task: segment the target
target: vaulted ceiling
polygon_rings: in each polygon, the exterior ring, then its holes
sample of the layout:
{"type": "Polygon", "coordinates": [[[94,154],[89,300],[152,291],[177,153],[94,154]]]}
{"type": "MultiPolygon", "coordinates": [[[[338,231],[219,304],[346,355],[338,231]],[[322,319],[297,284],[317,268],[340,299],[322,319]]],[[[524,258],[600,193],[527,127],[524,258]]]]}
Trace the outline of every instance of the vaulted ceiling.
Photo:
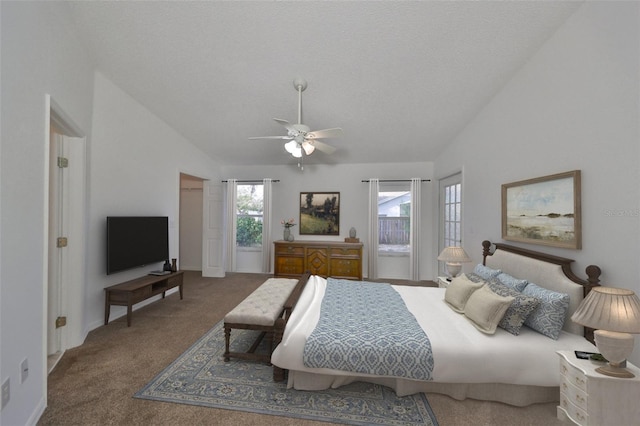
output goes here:
{"type": "Polygon", "coordinates": [[[295,164],[295,160],[283,150],[283,142],[275,140],[248,140],[250,136],[286,135],[286,130],[271,118],[297,123],[298,96],[292,81],[300,77],[309,83],[302,95],[302,122],[315,130],[341,126],[345,133],[341,138],[324,140],[338,149],[332,156],[317,151],[304,161],[310,163],[362,163],[430,161],[449,143],[581,4],[574,1],[430,1],[408,2],[390,1],[354,2],[332,1],[227,1],[113,2],[91,1],[67,3],[78,30],[99,70],[131,96],[212,157],[225,164],[295,164]]]}

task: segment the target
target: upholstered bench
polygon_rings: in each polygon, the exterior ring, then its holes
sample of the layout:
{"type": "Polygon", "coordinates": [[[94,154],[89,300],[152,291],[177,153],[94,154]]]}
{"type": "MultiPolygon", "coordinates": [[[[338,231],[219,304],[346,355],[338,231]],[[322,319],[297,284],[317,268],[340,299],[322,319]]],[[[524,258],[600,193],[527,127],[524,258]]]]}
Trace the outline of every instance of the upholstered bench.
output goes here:
{"type": "Polygon", "coordinates": [[[298,282],[298,279],[276,278],[269,278],[224,317],[225,347],[224,360],[228,361],[232,357],[254,360],[270,363],[271,354],[273,350],[273,342],[275,321],[283,315],[285,303],[298,282]],[[230,337],[231,329],[244,329],[261,331],[259,336],[247,352],[230,352],[230,337]],[[256,353],[256,349],[265,336],[268,338],[268,353],[256,353]]]}

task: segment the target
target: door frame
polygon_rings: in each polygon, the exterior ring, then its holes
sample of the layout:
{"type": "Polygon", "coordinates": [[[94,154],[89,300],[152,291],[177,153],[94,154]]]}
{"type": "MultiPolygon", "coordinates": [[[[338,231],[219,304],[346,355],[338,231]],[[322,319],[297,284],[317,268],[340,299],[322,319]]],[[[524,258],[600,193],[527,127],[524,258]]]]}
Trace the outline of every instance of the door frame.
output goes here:
{"type": "MultiPolygon", "coordinates": [[[[76,151],[78,155],[74,155],[74,161],[81,161],[80,170],[81,175],[80,186],[75,188],[70,195],[73,199],[74,211],[76,215],[74,223],[74,243],[82,257],[70,263],[69,269],[70,273],[74,278],[68,283],[61,283],[60,291],[67,300],[62,303],[66,310],[65,314],[70,320],[62,331],[60,352],[64,353],[66,349],[82,344],[86,334],[84,327],[84,310],[86,271],[86,259],[83,254],[86,250],[87,208],[86,183],[87,159],[86,138],[84,132],[56,101],[47,93],[45,99],[44,177],[43,246],[43,299],[42,303],[43,307],[43,371],[49,372],[48,362],[49,316],[49,259],[51,255],[49,245],[49,234],[50,196],[49,198],[51,156],[50,151],[51,127],[52,123],[68,137],[79,138],[82,145],[76,151]]],[[[46,378],[44,382],[46,392],[46,378]]]]}

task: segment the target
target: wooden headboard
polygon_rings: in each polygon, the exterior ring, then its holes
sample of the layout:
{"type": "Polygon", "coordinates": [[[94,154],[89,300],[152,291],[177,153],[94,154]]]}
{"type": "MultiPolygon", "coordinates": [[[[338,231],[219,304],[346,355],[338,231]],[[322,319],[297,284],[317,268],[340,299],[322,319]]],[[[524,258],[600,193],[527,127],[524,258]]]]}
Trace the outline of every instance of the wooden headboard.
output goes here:
{"type": "Polygon", "coordinates": [[[601,270],[597,265],[589,265],[586,269],[587,279],[581,279],[572,271],[571,266],[574,260],[499,243],[494,244],[486,240],[482,242],[483,250],[483,264],[494,269],[499,269],[508,274],[521,279],[525,279],[547,289],[569,294],[570,298],[569,308],[563,329],[575,334],[582,334],[593,343],[593,329],[586,329],[579,325],[572,322],[570,318],[573,313],[592,288],[599,285],[601,270]],[[494,252],[490,250],[494,245],[494,252]]]}

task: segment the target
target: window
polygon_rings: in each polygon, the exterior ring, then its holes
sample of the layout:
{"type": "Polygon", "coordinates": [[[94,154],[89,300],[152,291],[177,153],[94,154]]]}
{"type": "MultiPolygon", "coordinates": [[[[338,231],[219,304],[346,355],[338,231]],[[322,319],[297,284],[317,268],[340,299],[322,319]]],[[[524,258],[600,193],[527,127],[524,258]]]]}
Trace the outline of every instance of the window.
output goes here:
{"type": "Polygon", "coordinates": [[[380,254],[391,255],[395,254],[402,255],[408,255],[410,251],[410,226],[411,194],[410,190],[404,185],[385,185],[381,183],[378,195],[378,230],[379,242],[378,251],[380,254]]]}
{"type": "Polygon", "coordinates": [[[236,189],[237,193],[236,211],[237,217],[236,242],[238,248],[252,248],[261,249],[262,240],[263,216],[263,184],[238,184],[236,189]]]}

